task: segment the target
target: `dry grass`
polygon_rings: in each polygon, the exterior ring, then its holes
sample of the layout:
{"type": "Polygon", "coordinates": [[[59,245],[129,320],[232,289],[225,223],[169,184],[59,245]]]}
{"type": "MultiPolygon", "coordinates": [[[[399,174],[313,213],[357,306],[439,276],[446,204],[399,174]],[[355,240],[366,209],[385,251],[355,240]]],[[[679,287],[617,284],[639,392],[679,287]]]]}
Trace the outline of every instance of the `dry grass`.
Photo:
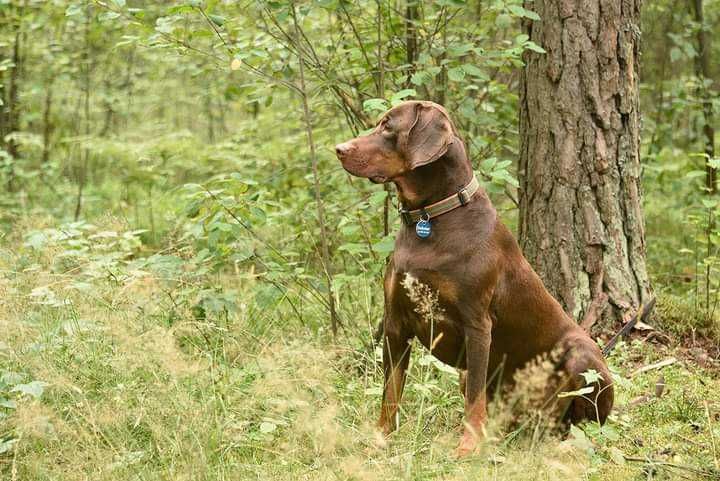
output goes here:
{"type": "MultiPolygon", "coordinates": [[[[16,440],[0,457],[0,478],[11,480],[203,480],[298,479],[302,480],[477,479],[521,480],[596,479],[606,480],[704,478],[683,468],[624,461],[619,454],[708,470],[718,459],[710,441],[720,442],[720,431],[717,372],[703,371],[685,362],[666,368],[667,395],[632,407],[627,401],[642,393],[655,391],[656,371],[619,384],[619,409],[611,421],[612,433],[588,429],[588,440],[538,435],[532,427],[509,433],[506,412],[499,402],[490,407],[497,424],[479,455],[459,462],[452,457],[461,424],[462,400],[457,387],[457,376],[441,369],[426,353],[416,349],[402,408],[400,430],[386,440],[374,429],[381,389],[378,352],[366,353],[356,338],[343,338],[336,343],[314,335],[298,335],[294,325],[278,325],[261,337],[241,311],[221,323],[196,319],[181,309],[167,323],[169,306],[163,281],[149,271],[122,279],[89,279],[80,268],[70,273],[53,271],[54,257],[8,250],[6,245],[0,257],[0,373],[18,372],[25,383],[37,380],[48,384],[39,399],[0,388],[0,398],[8,396],[18,404],[15,409],[0,408],[0,443],[16,440]],[[37,288],[50,287],[58,302],[49,303],[30,294],[37,288]],[[75,286],[80,281],[91,283],[90,291],[79,291],[75,286]],[[704,413],[707,399],[710,418],[704,413]]],[[[664,355],[641,345],[620,346],[611,362],[621,376],[664,355]]],[[[524,385],[530,386],[535,375],[527,374],[524,385]]]]}

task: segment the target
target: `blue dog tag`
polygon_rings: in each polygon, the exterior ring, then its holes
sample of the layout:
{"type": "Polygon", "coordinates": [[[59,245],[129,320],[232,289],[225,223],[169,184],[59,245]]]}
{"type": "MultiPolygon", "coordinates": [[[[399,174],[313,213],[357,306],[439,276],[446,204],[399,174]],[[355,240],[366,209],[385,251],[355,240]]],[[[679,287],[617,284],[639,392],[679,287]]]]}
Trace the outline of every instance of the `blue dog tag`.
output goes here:
{"type": "Polygon", "coordinates": [[[421,238],[428,238],[431,234],[431,224],[429,220],[422,219],[416,223],[416,234],[421,238]]]}

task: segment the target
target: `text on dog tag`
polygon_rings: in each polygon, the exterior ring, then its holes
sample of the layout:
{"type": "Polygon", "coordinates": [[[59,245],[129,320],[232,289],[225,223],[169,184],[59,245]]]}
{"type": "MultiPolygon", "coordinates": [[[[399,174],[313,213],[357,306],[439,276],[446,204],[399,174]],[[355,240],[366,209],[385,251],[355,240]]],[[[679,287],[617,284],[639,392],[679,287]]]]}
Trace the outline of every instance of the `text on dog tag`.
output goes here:
{"type": "Polygon", "coordinates": [[[428,238],[431,234],[431,224],[429,220],[420,220],[416,225],[416,234],[421,238],[428,238]]]}

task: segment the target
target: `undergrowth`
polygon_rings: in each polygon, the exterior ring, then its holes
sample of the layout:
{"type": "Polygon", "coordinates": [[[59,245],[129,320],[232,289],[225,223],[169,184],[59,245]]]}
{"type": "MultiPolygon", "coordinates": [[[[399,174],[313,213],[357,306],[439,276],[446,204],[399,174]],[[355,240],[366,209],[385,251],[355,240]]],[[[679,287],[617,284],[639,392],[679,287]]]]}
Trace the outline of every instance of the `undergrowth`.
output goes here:
{"type": "Polygon", "coordinates": [[[490,403],[490,419],[498,420],[478,455],[458,461],[452,454],[460,435],[463,407],[456,374],[418,346],[413,357],[397,432],[385,439],[375,429],[382,387],[379,350],[369,348],[370,329],[344,330],[335,342],[317,329],[327,321],[308,310],[302,322],[277,310],[255,308],[259,281],[244,271],[201,274],[190,264],[192,256],[168,250],[161,255],[146,253],[138,239],[143,233],[124,230],[122,223],[108,221],[107,225],[76,224],[57,229],[28,222],[4,239],[0,251],[0,475],[9,480],[80,480],[411,479],[596,480],[659,479],[712,479],[717,473],[720,430],[717,371],[701,368],[679,351],[638,341],[618,346],[609,361],[617,382],[616,410],[602,430],[593,424],[572,428],[570,435],[538,434],[533,425],[516,431],[502,425],[503,403],[490,403]],[[633,374],[638,368],[675,355],[679,360],[663,369],[633,374]],[[212,295],[213,286],[232,289],[233,310],[212,295]],[[660,396],[655,395],[660,374],[666,385],[660,396]]]}

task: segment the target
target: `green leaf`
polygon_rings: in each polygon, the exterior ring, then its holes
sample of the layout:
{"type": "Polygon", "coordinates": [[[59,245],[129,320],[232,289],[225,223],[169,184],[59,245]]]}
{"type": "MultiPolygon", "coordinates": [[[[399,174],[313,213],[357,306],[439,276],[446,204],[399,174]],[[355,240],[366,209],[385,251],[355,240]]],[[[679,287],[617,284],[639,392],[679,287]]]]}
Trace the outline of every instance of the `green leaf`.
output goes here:
{"type": "Polygon", "coordinates": [[[509,27],[512,23],[512,17],[509,15],[504,13],[499,15],[496,18],[495,23],[497,27],[502,29],[503,28],[509,27]]]}
{"type": "Polygon", "coordinates": [[[26,384],[19,384],[15,386],[11,389],[11,392],[20,392],[27,395],[31,396],[37,399],[41,397],[47,384],[47,383],[40,381],[33,381],[26,384]]]}
{"type": "Polygon", "coordinates": [[[678,47],[672,47],[670,50],[670,58],[672,62],[675,62],[679,60],[683,57],[683,53],[682,52],[678,47]]]}
{"type": "Polygon", "coordinates": [[[190,13],[194,11],[193,7],[192,7],[188,5],[180,5],[172,7],[167,11],[167,13],[172,15],[190,13]]]}
{"type": "MultiPolygon", "coordinates": [[[[617,442],[620,438],[620,434],[612,425],[607,424],[599,427],[599,434],[603,436],[608,440],[612,442],[617,442]]],[[[594,425],[597,426],[597,424],[594,425]]]]}
{"type": "Polygon", "coordinates": [[[0,441],[0,455],[4,454],[8,452],[12,449],[14,445],[17,441],[17,439],[7,439],[9,440],[0,441]]]}
{"type": "Polygon", "coordinates": [[[387,192],[385,190],[381,190],[373,193],[368,199],[368,203],[373,206],[378,206],[383,205],[387,196],[387,192]]]}
{"type": "Polygon", "coordinates": [[[466,55],[472,51],[474,47],[470,42],[465,44],[457,45],[450,45],[447,50],[449,55],[452,57],[458,57],[466,55]]]}
{"type": "Polygon", "coordinates": [[[277,429],[277,425],[271,422],[265,421],[260,424],[259,429],[262,433],[268,434],[273,432],[277,429]]]}
{"type": "Polygon", "coordinates": [[[603,380],[602,376],[599,372],[594,369],[590,369],[580,374],[587,384],[593,384],[603,380]]]}
{"type": "Polygon", "coordinates": [[[81,14],[83,11],[82,6],[77,4],[70,4],[72,5],[68,6],[65,12],[65,16],[73,16],[81,14]]]}
{"type": "Polygon", "coordinates": [[[0,378],[0,382],[1,382],[7,385],[13,385],[21,383],[23,379],[22,375],[18,373],[10,371],[5,371],[0,378]]]}
{"type": "Polygon", "coordinates": [[[624,454],[617,447],[613,446],[609,448],[608,453],[611,460],[616,464],[621,465],[625,465],[626,461],[624,454]]]}
{"type": "Polygon", "coordinates": [[[416,90],[412,89],[404,89],[392,95],[390,100],[391,106],[395,106],[401,102],[408,97],[413,97],[417,95],[416,90]]]}
{"type": "Polygon", "coordinates": [[[466,71],[461,67],[455,67],[448,70],[448,77],[451,81],[458,82],[464,80],[466,71]]]}
{"type": "Polygon", "coordinates": [[[506,8],[514,15],[519,17],[523,17],[538,21],[541,18],[534,12],[526,9],[518,5],[510,5],[506,8]]]}
{"type": "Polygon", "coordinates": [[[394,250],[394,246],[395,242],[392,235],[388,235],[373,244],[372,247],[373,251],[379,254],[388,254],[394,250]]]}
{"type": "Polygon", "coordinates": [[[462,70],[469,75],[483,79],[487,79],[488,77],[486,73],[480,68],[473,64],[462,64],[462,70]]]}
{"type": "Polygon", "coordinates": [[[494,170],[494,168],[497,163],[497,158],[493,157],[491,157],[482,161],[480,166],[482,171],[487,172],[494,170]]]}
{"type": "Polygon", "coordinates": [[[539,53],[546,53],[546,52],[543,48],[532,41],[527,41],[524,45],[525,48],[532,51],[539,53]]]}
{"type": "Polygon", "coordinates": [[[218,26],[222,27],[225,23],[226,22],[226,18],[222,16],[213,14],[208,14],[208,18],[215,24],[218,26]]]}
{"type": "Polygon", "coordinates": [[[569,441],[571,445],[582,450],[587,452],[591,455],[594,451],[594,446],[583,431],[575,425],[571,425],[570,429],[570,433],[572,437],[569,441]]]}
{"type": "Polygon", "coordinates": [[[427,71],[416,71],[411,77],[410,82],[417,86],[421,86],[429,83],[432,79],[432,75],[427,71]]]}
{"type": "Polygon", "coordinates": [[[594,387],[590,386],[587,386],[580,389],[573,391],[566,392],[562,392],[558,393],[557,397],[559,398],[574,397],[583,396],[583,395],[592,393],[594,391],[594,387]]]}
{"type": "Polygon", "coordinates": [[[362,254],[366,253],[367,249],[366,244],[348,242],[350,243],[345,243],[339,246],[337,250],[347,252],[351,254],[362,254]]]}
{"type": "Polygon", "coordinates": [[[113,20],[120,17],[120,13],[115,12],[111,11],[109,11],[103,13],[99,15],[98,20],[102,21],[100,22],[106,21],[113,20]]]}
{"type": "Polygon", "coordinates": [[[251,214],[252,214],[256,221],[263,223],[267,220],[267,216],[266,212],[262,209],[256,206],[251,206],[250,209],[251,214]]]}
{"type": "Polygon", "coordinates": [[[706,174],[704,170],[695,170],[688,172],[685,176],[686,178],[691,179],[704,176],[706,174]]]}
{"type": "Polygon", "coordinates": [[[382,112],[387,111],[389,107],[387,102],[385,99],[377,98],[373,98],[367,100],[363,102],[363,110],[367,112],[382,112]]]}
{"type": "Polygon", "coordinates": [[[255,296],[255,301],[258,307],[263,309],[273,307],[283,298],[284,292],[273,284],[262,286],[257,292],[255,296]]]}

